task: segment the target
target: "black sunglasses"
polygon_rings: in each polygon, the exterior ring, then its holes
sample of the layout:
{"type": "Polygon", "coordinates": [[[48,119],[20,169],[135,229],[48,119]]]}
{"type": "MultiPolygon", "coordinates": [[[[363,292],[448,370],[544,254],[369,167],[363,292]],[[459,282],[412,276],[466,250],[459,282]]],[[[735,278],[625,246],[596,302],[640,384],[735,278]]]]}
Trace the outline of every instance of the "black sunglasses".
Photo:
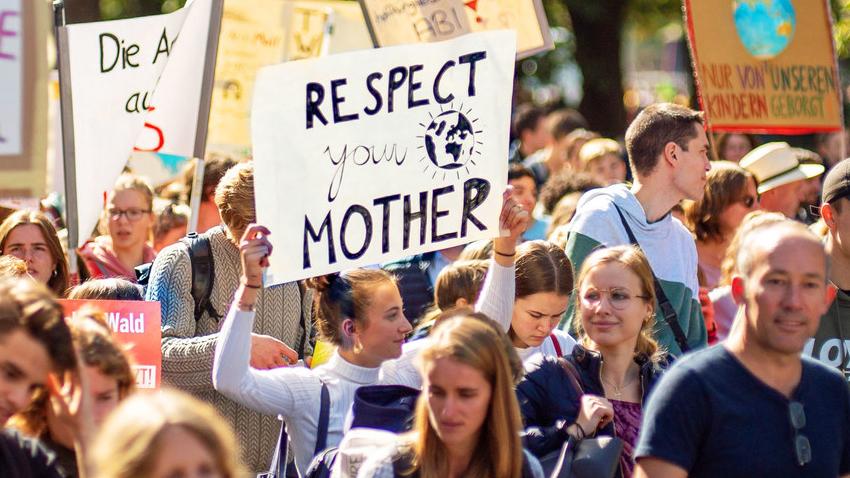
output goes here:
{"type": "Polygon", "coordinates": [[[806,436],[799,433],[806,426],[806,418],[802,402],[793,401],[789,403],[789,413],[792,426],[794,429],[794,446],[797,462],[801,467],[812,461],[812,453],[810,443],[806,436]]]}

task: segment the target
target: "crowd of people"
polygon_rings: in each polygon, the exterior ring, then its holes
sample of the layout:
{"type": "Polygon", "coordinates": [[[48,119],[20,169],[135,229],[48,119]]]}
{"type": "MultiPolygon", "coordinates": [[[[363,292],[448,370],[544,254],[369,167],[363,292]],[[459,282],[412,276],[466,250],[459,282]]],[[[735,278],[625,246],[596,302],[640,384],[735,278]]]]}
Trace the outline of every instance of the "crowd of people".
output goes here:
{"type": "Polygon", "coordinates": [[[265,287],[263,272],[273,254],[268,228],[256,223],[253,163],[212,157],[205,168],[197,232],[186,236],[193,171],[154,189],[145,179],[125,171],[105,198],[99,233],[79,248],[79,278],[70,274],[63,221],[49,209],[13,211],[0,228],[0,476],[138,477],[239,476],[266,471],[284,477],[456,477],[542,478],[579,459],[593,461],[606,478],[710,476],[850,477],[850,319],[850,160],[841,160],[841,133],[817,135],[815,152],[745,134],[709,135],[701,112],[663,102],[646,107],[633,120],[622,139],[600,137],[575,110],[521,105],[515,109],[506,188],[500,218],[501,237],[296,282],[265,287]],[[132,355],[112,333],[96,302],[65,319],[59,299],[158,301],[161,311],[162,391],[136,391],[132,355]],[[591,441],[615,453],[579,453],[591,441]]]}

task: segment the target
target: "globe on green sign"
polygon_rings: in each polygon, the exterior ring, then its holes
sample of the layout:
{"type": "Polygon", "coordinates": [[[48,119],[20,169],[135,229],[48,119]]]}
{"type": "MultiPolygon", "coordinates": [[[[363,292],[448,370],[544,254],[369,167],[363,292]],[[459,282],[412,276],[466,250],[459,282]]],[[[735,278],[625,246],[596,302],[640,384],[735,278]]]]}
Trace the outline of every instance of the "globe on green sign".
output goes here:
{"type": "Polygon", "coordinates": [[[428,157],[433,164],[440,168],[449,170],[463,167],[473,154],[475,142],[473,129],[469,120],[460,112],[453,110],[448,110],[435,117],[427,128],[425,135],[425,146],[428,157]]]}
{"type": "Polygon", "coordinates": [[[791,0],[734,0],[732,4],[734,21],[737,33],[742,43],[749,53],[759,59],[766,60],[774,57],[783,51],[790,43],[794,35],[796,24],[796,16],[791,0]]]}

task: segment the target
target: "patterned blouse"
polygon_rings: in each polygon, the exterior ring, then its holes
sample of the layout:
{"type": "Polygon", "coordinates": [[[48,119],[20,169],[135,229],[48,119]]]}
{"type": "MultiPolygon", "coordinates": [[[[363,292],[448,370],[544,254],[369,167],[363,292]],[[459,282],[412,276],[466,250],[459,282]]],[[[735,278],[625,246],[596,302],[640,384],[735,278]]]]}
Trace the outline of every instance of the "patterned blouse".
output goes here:
{"type": "Polygon", "coordinates": [[[619,438],[623,440],[624,444],[623,452],[620,459],[620,467],[622,471],[623,478],[630,478],[634,470],[634,451],[637,441],[639,433],[642,413],[642,405],[639,403],[620,401],[611,399],[610,401],[613,407],[615,417],[614,421],[615,435],[619,438]]]}

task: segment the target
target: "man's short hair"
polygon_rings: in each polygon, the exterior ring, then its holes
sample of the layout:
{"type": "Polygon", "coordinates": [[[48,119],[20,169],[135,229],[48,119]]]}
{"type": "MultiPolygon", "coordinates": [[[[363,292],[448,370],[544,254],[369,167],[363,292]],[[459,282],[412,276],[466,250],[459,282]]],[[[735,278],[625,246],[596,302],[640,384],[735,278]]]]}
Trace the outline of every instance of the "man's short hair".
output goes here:
{"type": "Polygon", "coordinates": [[[588,124],[585,118],[576,110],[569,108],[562,108],[551,113],[547,120],[547,126],[552,137],[557,141],[561,140],[574,131],[578,129],[584,129],[588,128],[588,124]]]}
{"type": "Polygon", "coordinates": [[[634,176],[649,176],[656,167],[665,146],[672,141],[687,152],[688,143],[696,136],[694,124],[704,125],[703,113],[689,108],[670,103],[658,103],[649,106],[639,113],[626,131],[625,141],[631,167],[634,176]]]}
{"type": "Polygon", "coordinates": [[[22,330],[34,340],[44,346],[52,363],[52,367],[59,370],[68,370],[73,368],[76,362],[70,330],[65,322],[62,308],[47,288],[34,280],[18,278],[7,278],[0,281],[0,337],[6,336],[18,330],[22,330]]]}
{"type": "Polygon", "coordinates": [[[518,106],[514,112],[512,124],[513,132],[515,138],[520,139],[524,131],[532,131],[537,128],[540,121],[545,115],[545,114],[543,109],[528,103],[525,103],[518,106]]]}
{"type": "Polygon", "coordinates": [[[253,162],[245,162],[229,168],[217,186],[215,194],[215,202],[224,223],[232,234],[240,234],[245,231],[248,225],[256,221],[254,194],[253,162]]]}
{"type": "Polygon", "coordinates": [[[739,274],[748,280],[758,264],[756,263],[757,251],[761,250],[760,244],[768,242],[767,238],[775,238],[779,239],[794,236],[806,239],[820,246],[824,256],[825,264],[825,274],[824,279],[828,282],[830,265],[829,256],[823,248],[823,244],[816,235],[801,223],[791,220],[786,220],[779,222],[770,222],[749,230],[741,239],[736,262],[736,268],[739,274]]]}

